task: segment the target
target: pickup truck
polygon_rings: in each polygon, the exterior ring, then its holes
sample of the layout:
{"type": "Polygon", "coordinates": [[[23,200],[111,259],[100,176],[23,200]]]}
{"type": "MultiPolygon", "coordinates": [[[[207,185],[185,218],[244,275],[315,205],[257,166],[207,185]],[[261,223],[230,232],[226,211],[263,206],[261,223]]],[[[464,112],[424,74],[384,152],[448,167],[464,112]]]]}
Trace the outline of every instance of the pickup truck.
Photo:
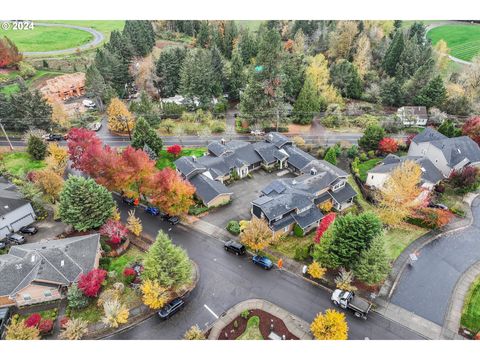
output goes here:
{"type": "Polygon", "coordinates": [[[331,299],[334,304],[344,309],[351,309],[356,317],[362,318],[366,320],[369,312],[371,308],[371,303],[364,299],[359,297],[355,296],[354,292],[341,290],[342,289],[336,289],[332,294],[331,299]]]}

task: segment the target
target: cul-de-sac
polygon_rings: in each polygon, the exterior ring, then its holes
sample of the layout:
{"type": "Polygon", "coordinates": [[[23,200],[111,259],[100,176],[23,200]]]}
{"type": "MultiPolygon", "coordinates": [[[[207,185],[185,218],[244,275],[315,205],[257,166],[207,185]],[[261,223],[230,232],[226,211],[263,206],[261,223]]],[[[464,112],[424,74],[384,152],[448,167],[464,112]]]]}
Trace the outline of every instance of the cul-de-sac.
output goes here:
{"type": "Polygon", "coordinates": [[[480,21],[324,20],[2,20],[0,31],[0,340],[151,340],[453,340],[480,339],[480,41],[480,21]]]}

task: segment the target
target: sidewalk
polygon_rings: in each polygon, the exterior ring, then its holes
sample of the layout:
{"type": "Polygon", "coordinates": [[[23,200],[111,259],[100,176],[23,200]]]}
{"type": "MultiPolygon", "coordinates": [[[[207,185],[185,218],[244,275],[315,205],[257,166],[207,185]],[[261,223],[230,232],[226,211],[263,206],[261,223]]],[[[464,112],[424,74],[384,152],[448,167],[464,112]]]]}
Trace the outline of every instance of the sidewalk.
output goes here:
{"type": "Polygon", "coordinates": [[[208,340],[216,340],[220,335],[221,330],[230,323],[245,310],[250,310],[259,309],[269,313],[281,319],[284,323],[290,332],[301,340],[312,340],[313,338],[309,331],[310,327],[308,323],[274,304],[262,299],[249,299],[236,305],[231,308],[214,323],[209,333],[208,340]]]}

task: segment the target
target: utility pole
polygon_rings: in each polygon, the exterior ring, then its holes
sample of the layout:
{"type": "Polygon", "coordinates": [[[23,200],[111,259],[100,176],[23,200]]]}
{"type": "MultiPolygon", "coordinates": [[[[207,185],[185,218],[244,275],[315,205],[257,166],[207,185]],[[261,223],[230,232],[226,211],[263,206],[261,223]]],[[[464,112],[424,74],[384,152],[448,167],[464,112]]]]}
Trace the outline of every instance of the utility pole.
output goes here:
{"type": "Polygon", "coordinates": [[[14,149],[12,144],[7,134],[1,121],[0,122],[0,126],[2,130],[5,137],[6,137],[7,141],[9,144],[10,149],[13,151],[14,149]]]}

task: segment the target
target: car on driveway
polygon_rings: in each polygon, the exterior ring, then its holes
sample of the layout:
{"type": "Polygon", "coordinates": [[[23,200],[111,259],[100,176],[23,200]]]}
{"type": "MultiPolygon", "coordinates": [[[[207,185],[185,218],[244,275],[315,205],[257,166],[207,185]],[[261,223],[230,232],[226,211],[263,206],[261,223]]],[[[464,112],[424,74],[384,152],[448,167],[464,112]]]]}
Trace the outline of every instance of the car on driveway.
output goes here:
{"type": "Polygon", "coordinates": [[[38,229],[37,227],[33,225],[28,225],[30,226],[25,226],[19,229],[19,233],[20,232],[24,234],[33,235],[37,233],[38,229]]]}
{"type": "Polygon", "coordinates": [[[227,252],[231,252],[238,256],[240,255],[244,255],[246,251],[246,250],[245,246],[235,241],[231,240],[226,242],[225,241],[224,248],[227,252]]]}
{"type": "Polygon", "coordinates": [[[181,299],[181,298],[177,298],[172,301],[166,305],[159,311],[158,310],[158,315],[162,320],[166,320],[168,319],[183,308],[185,304],[184,300],[181,299]]]}
{"type": "Polygon", "coordinates": [[[7,241],[13,245],[21,245],[25,243],[26,241],[24,237],[24,236],[14,233],[10,233],[12,234],[7,235],[7,241]]]}
{"type": "Polygon", "coordinates": [[[157,208],[152,206],[148,206],[147,208],[146,206],[145,212],[154,216],[157,216],[161,214],[161,211],[157,208]]]}
{"type": "Polygon", "coordinates": [[[271,269],[273,267],[273,263],[269,258],[265,256],[255,255],[252,259],[252,261],[254,264],[259,266],[267,270],[271,269]]]}

